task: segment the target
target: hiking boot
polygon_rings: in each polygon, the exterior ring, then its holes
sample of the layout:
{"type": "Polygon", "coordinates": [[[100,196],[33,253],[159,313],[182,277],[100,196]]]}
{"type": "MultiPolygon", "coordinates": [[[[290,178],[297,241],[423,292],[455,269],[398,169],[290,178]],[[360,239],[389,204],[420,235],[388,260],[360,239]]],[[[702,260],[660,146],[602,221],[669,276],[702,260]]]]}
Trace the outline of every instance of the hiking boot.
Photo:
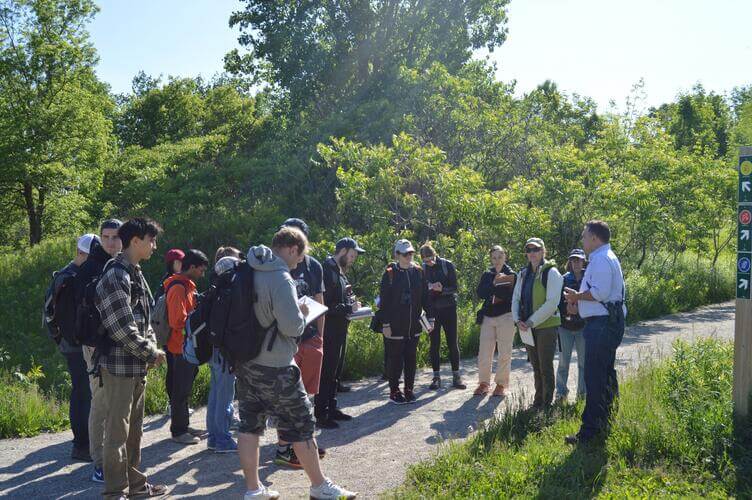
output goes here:
{"type": "Polygon", "coordinates": [[[503,386],[498,384],[497,384],[492,394],[492,397],[504,397],[505,395],[505,390],[503,386]]]}
{"type": "Polygon", "coordinates": [[[407,389],[407,387],[404,391],[404,398],[407,403],[414,403],[417,399],[412,389],[407,389]]]}
{"type": "Polygon", "coordinates": [[[329,412],[329,419],[337,421],[349,421],[353,419],[353,417],[344,413],[340,410],[339,409],[335,409],[335,410],[329,412]]]}
{"type": "Polygon", "coordinates": [[[335,484],[330,480],[325,478],[324,482],[317,486],[311,486],[309,494],[311,499],[319,500],[340,499],[352,500],[358,496],[356,492],[349,491],[335,484]]]}
{"type": "Polygon", "coordinates": [[[402,405],[407,404],[407,402],[401,391],[399,389],[392,391],[389,398],[391,403],[397,404],[398,405],[402,405]]]}
{"type": "Polygon", "coordinates": [[[97,483],[104,483],[103,469],[95,466],[91,477],[91,481],[97,483]]]}
{"type": "Polygon", "coordinates": [[[174,436],[171,438],[173,442],[186,445],[198,444],[200,441],[199,437],[194,436],[187,432],[178,436],[174,436]]]}
{"type": "Polygon", "coordinates": [[[457,389],[461,389],[463,390],[467,388],[467,386],[463,383],[460,375],[459,374],[455,374],[454,376],[453,374],[453,381],[452,386],[457,389]]]}
{"type": "Polygon", "coordinates": [[[431,383],[429,386],[429,390],[438,390],[441,386],[441,381],[440,377],[436,376],[434,376],[431,383]]]}
{"type": "Polygon", "coordinates": [[[71,452],[71,458],[74,460],[88,462],[93,462],[90,452],[88,448],[80,448],[74,446],[71,452]]]}
{"type": "Polygon", "coordinates": [[[489,385],[486,383],[480,383],[479,385],[474,392],[474,396],[484,396],[488,393],[489,389],[489,385]]]}
{"type": "Polygon", "coordinates": [[[316,427],[323,429],[339,429],[339,424],[331,418],[321,418],[316,420],[316,427]]]}
{"type": "Polygon", "coordinates": [[[275,458],[274,463],[278,465],[285,466],[297,469],[301,469],[302,465],[299,461],[292,446],[288,445],[284,447],[277,446],[277,449],[275,458]]]}
{"type": "Polygon", "coordinates": [[[279,499],[280,495],[277,491],[269,489],[264,485],[261,485],[259,489],[255,491],[247,490],[244,496],[244,500],[275,500],[279,499]]]}

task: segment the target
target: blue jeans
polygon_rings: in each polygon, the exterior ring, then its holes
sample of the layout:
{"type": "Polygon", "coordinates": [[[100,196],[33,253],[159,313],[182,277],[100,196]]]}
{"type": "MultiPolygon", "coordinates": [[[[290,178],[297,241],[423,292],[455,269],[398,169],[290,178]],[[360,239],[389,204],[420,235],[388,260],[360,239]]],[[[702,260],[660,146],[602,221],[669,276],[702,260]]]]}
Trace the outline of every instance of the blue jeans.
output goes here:
{"type": "Polygon", "coordinates": [[[578,376],[577,385],[577,393],[578,397],[582,397],[586,394],[585,373],[585,339],[582,331],[574,331],[559,327],[558,332],[561,349],[559,356],[558,366],[556,376],[556,393],[557,397],[566,397],[569,392],[567,385],[572,352],[574,347],[577,353],[578,376]]]}
{"type": "Polygon", "coordinates": [[[624,332],[624,317],[620,313],[619,317],[611,318],[607,316],[602,316],[587,318],[583,334],[585,341],[585,382],[587,387],[586,402],[582,417],[582,423],[579,433],[580,439],[587,440],[593,438],[599,433],[606,430],[614,401],[618,396],[618,383],[615,368],[616,351],[622,340],[624,332]]]}
{"type": "Polygon", "coordinates": [[[235,394],[235,376],[229,372],[229,368],[224,366],[218,350],[215,349],[210,363],[211,377],[206,420],[209,445],[221,448],[234,445],[229,428],[232,422],[233,412],[232,402],[235,394]]]}

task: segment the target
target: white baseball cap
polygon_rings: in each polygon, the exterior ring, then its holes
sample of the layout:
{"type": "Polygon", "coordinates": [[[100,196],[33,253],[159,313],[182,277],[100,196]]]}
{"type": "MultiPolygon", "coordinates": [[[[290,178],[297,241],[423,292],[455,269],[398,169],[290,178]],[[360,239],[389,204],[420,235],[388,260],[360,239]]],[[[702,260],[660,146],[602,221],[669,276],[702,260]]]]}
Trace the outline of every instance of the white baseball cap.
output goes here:
{"type": "Polygon", "coordinates": [[[78,238],[77,243],[77,249],[82,252],[88,254],[91,252],[91,246],[93,241],[100,241],[97,235],[91,233],[87,233],[78,238]]]}
{"type": "Polygon", "coordinates": [[[416,252],[410,241],[406,239],[401,239],[396,241],[394,248],[394,252],[400,253],[401,254],[405,254],[409,252],[416,252]]]}

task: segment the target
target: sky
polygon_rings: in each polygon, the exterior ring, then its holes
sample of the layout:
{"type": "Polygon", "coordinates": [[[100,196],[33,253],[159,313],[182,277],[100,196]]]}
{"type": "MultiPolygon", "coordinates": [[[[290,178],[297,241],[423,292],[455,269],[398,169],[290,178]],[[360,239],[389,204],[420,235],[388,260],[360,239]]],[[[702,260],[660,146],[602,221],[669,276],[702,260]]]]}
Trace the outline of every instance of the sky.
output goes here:
{"type": "MultiPolygon", "coordinates": [[[[602,111],[610,110],[612,100],[620,111],[636,83],[644,79],[642,107],[656,106],[674,99],[679,93],[689,91],[698,81],[708,90],[724,93],[736,86],[752,83],[752,31],[745,26],[745,20],[752,19],[752,0],[512,0],[509,5],[508,40],[491,54],[479,51],[478,58],[488,57],[497,67],[497,78],[504,81],[517,80],[517,94],[528,92],[547,79],[554,80],[562,91],[592,97],[602,111]]],[[[230,13],[243,7],[238,0],[103,0],[99,2],[101,10],[90,26],[92,39],[100,55],[98,76],[110,84],[114,92],[130,92],[132,77],[141,70],[153,76],[210,76],[222,71],[223,55],[237,46],[238,32],[228,27],[230,13]]]]}

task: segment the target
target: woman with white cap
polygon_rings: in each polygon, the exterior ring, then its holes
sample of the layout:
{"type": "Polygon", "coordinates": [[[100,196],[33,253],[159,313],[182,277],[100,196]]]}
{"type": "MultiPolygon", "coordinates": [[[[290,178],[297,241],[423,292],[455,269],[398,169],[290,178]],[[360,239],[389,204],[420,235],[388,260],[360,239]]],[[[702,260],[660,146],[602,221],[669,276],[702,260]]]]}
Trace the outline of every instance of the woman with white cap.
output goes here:
{"type": "Polygon", "coordinates": [[[561,323],[558,307],[563,287],[563,279],[556,267],[555,262],[546,260],[546,251],[544,243],[540,238],[529,238],[525,245],[525,251],[529,264],[520,271],[512,299],[512,312],[513,318],[524,340],[530,334],[532,341],[525,342],[528,356],[534,370],[535,392],[533,407],[539,409],[550,406],[553,400],[555,382],[553,364],[557,339],[557,330],[561,323]]]}
{"type": "Polygon", "coordinates": [[[422,268],[413,261],[415,249],[409,240],[401,239],[395,243],[394,250],[396,262],[389,264],[381,279],[380,290],[380,308],[379,312],[384,336],[387,362],[387,372],[390,389],[390,402],[397,404],[413,403],[416,399],[413,391],[417,359],[417,347],[421,330],[421,315],[427,303],[426,299],[427,291],[422,268]],[[399,388],[399,380],[404,370],[404,395],[399,388]]]}

